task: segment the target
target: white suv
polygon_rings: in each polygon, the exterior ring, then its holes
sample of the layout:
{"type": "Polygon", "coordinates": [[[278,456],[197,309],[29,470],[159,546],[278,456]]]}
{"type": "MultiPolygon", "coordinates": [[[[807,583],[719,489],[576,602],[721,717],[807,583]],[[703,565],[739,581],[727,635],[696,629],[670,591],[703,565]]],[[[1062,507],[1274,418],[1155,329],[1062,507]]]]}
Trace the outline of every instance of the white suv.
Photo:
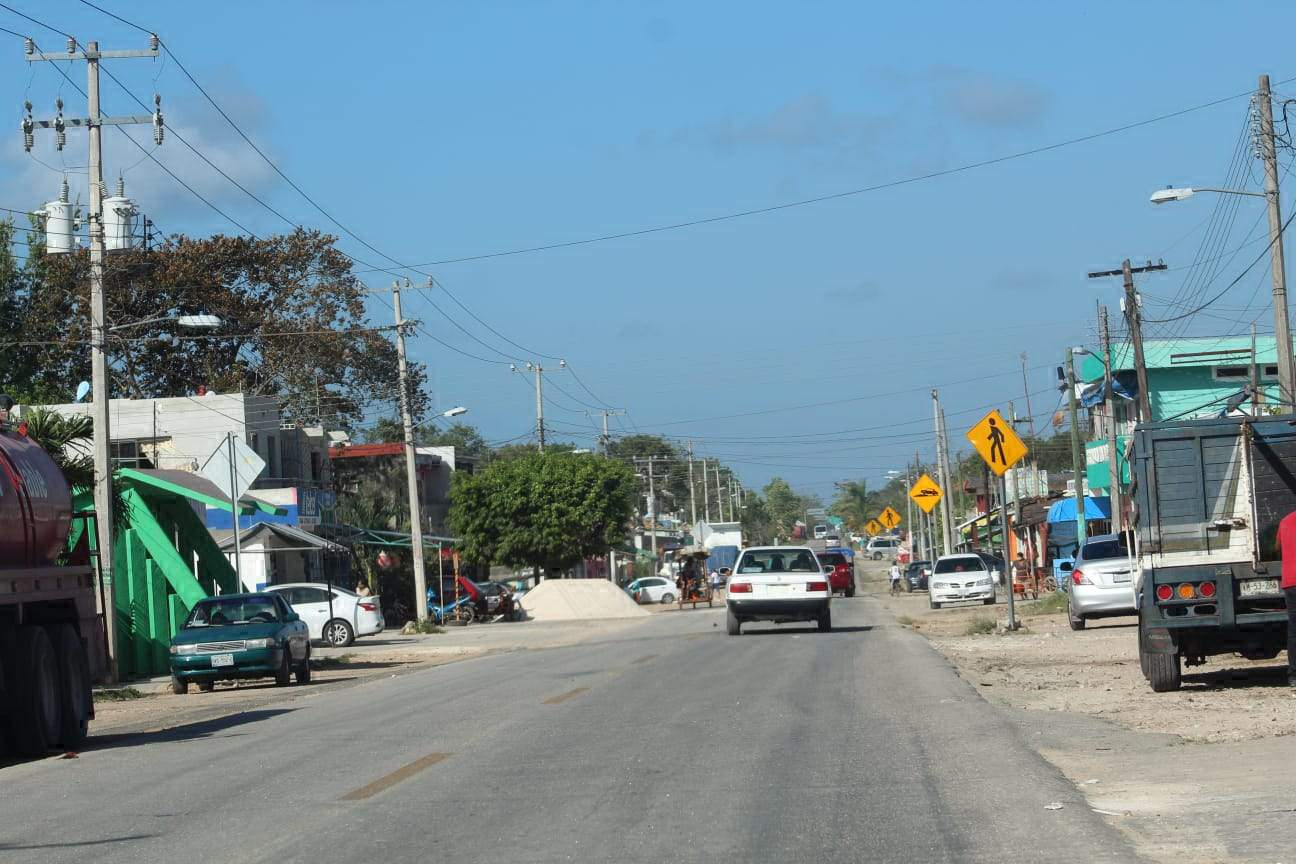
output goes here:
{"type": "Polygon", "coordinates": [[[795,622],[816,622],[821,633],[831,630],[831,586],[825,568],[807,547],[778,546],[743,549],[726,584],[727,629],[728,635],[738,635],[744,622],[750,621],[795,622]]]}
{"type": "Polygon", "coordinates": [[[965,553],[938,557],[929,579],[929,602],[932,609],[939,609],[943,603],[976,600],[988,605],[995,604],[995,575],[984,558],[974,553],[965,553]]]}
{"type": "Polygon", "coordinates": [[[900,550],[901,542],[899,538],[893,537],[875,537],[870,539],[864,551],[873,560],[880,560],[885,557],[894,557],[900,550]]]}

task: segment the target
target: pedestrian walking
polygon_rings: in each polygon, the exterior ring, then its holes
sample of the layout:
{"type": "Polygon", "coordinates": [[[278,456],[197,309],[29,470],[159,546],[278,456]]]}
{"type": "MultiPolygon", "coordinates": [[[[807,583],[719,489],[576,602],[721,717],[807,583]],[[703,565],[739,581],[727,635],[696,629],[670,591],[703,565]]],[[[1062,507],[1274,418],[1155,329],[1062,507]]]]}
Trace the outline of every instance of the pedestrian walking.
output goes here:
{"type": "Polygon", "coordinates": [[[1285,596],[1288,622],[1287,634],[1288,668],[1288,685],[1296,688],[1296,510],[1281,519],[1278,529],[1278,544],[1281,556],[1281,579],[1280,586],[1285,596]]]}
{"type": "Polygon", "coordinates": [[[889,569],[890,589],[890,594],[899,594],[902,575],[901,570],[897,561],[894,558],[889,569]]]}
{"type": "Polygon", "coordinates": [[[714,593],[719,591],[722,587],[723,581],[718,571],[714,569],[709,573],[709,580],[712,592],[714,593]]]}
{"type": "Polygon", "coordinates": [[[1034,598],[1038,599],[1038,585],[1033,576],[1031,564],[1025,558],[1023,552],[1018,552],[1016,559],[1013,561],[1014,583],[1020,583],[1023,587],[1023,598],[1028,591],[1034,598]]]}

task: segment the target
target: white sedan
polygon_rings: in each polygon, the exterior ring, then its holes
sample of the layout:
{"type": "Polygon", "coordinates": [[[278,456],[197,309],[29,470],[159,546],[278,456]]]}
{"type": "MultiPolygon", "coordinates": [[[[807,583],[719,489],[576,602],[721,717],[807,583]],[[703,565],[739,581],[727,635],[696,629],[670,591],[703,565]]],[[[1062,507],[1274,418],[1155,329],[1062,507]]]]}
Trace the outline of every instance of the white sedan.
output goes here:
{"type": "Polygon", "coordinates": [[[811,550],[805,547],[778,546],[743,549],[726,585],[727,631],[729,635],[739,635],[743,623],[750,621],[795,622],[816,622],[821,633],[831,630],[831,587],[829,581],[830,566],[825,570],[811,550]]]}
{"type": "Polygon", "coordinates": [[[662,603],[669,604],[676,599],[677,590],[674,581],[658,576],[640,578],[629,584],[625,589],[639,604],[654,603],[662,603]]]}
{"type": "Polygon", "coordinates": [[[936,610],[945,603],[975,600],[991,606],[995,603],[995,582],[998,576],[982,556],[970,553],[941,556],[936,562],[929,579],[929,606],[936,610]]]}
{"type": "Polygon", "coordinates": [[[362,596],[344,588],[318,583],[292,583],[267,586],[265,592],[282,594],[302,620],[308,625],[311,639],[335,647],[345,647],[351,645],[357,637],[373,635],[383,632],[385,625],[379,598],[375,596],[362,596]],[[330,586],[332,594],[330,603],[330,586]]]}

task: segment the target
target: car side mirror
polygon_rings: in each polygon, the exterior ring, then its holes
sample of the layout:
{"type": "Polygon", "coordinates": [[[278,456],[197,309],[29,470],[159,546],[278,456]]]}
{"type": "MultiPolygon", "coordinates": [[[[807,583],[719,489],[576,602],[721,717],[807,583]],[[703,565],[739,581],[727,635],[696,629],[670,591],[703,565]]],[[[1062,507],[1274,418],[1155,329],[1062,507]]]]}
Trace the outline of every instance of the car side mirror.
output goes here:
{"type": "Polygon", "coordinates": [[[286,617],[286,621],[290,623],[300,621],[300,616],[294,612],[290,612],[286,617]]]}
{"type": "Polygon", "coordinates": [[[825,574],[831,574],[835,571],[835,567],[829,564],[825,564],[822,569],[825,574]]]}

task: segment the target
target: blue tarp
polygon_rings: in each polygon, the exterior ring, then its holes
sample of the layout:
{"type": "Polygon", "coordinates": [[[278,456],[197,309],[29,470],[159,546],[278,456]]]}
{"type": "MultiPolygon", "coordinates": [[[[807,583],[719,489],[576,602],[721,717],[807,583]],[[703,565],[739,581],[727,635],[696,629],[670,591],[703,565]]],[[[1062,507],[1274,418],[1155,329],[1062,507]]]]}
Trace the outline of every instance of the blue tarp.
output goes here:
{"type": "MultiPolygon", "coordinates": [[[[1048,523],[1074,522],[1076,518],[1076,506],[1074,498],[1065,498],[1054,503],[1049,510],[1047,519],[1048,523]]],[[[1109,496],[1093,497],[1085,496],[1085,516],[1087,520],[1111,519],[1111,505],[1109,496]]]]}

